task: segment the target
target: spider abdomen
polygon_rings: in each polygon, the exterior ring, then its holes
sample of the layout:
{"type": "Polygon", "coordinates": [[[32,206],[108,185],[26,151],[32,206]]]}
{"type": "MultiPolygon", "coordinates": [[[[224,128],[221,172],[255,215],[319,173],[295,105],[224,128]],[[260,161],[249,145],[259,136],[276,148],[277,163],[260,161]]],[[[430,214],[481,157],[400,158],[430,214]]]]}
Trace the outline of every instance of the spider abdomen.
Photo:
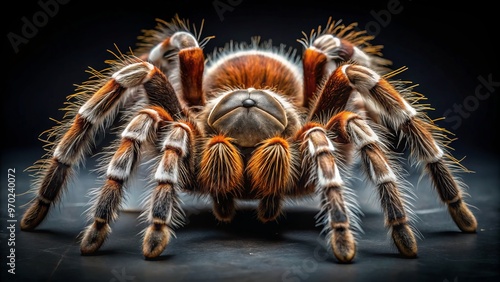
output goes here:
{"type": "Polygon", "coordinates": [[[204,85],[207,96],[212,97],[229,88],[237,88],[244,89],[248,88],[263,89],[270,89],[293,100],[298,106],[302,101],[302,95],[303,89],[300,68],[290,59],[286,55],[275,52],[263,50],[247,50],[230,53],[215,60],[208,68],[205,76],[204,85]]]}

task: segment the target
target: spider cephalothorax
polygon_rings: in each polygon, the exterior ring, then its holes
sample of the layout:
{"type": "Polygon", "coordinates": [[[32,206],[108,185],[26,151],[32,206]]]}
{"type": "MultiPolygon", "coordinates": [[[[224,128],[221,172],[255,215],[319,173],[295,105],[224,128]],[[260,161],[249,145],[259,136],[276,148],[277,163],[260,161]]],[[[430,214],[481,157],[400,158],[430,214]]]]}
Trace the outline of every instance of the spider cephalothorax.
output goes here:
{"type": "Polygon", "coordinates": [[[88,254],[98,251],[110,232],[110,225],[117,217],[126,184],[146,155],[156,159],[151,177],[155,184],[144,214],[150,225],[143,232],[143,255],[148,258],[159,256],[164,251],[173,231],[182,221],[183,212],[177,195],[183,191],[212,198],[214,214],[218,220],[228,222],[235,216],[237,200],[258,200],[257,215],[262,222],[274,221],[282,212],[282,203],[286,198],[318,195],[321,200],[319,217],[327,230],[327,239],[336,258],[342,262],[350,262],[356,254],[356,229],[360,228],[357,215],[359,209],[347,185],[352,173],[352,162],[359,160],[367,180],[376,187],[387,226],[400,253],[407,258],[417,256],[416,230],[411,224],[410,196],[402,178],[396,156],[388,141],[388,136],[394,132],[406,139],[410,149],[410,157],[421,165],[430,177],[442,202],[446,204],[455,223],[463,232],[475,232],[477,225],[475,218],[463,200],[463,184],[454,179],[453,170],[461,165],[445,150],[449,144],[445,131],[433,123],[425,114],[426,106],[418,103],[423,97],[404,82],[389,80],[401,71],[389,71],[390,61],[381,58],[381,47],[369,44],[372,37],[357,29],[355,24],[346,25],[329,20],[326,26],[299,40],[304,47],[300,57],[295,50],[286,50],[255,38],[248,44],[229,43],[206,58],[203,49],[210,37],[201,39],[196,31],[192,33],[187,22],[176,17],[169,22],[159,20],[156,29],[146,31],[139,39],[141,44],[133,53],[117,55],[117,60],[109,61],[111,68],[101,72],[92,70],[92,77],[78,88],[78,93],[70,96],[71,102],[65,119],[49,132],[50,149],[47,155],[33,166],[37,171],[33,187],[37,193],[21,222],[22,230],[31,230],[40,224],[53,204],[57,202],[73,170],[90,151],[96,132],[109,126],[123,107],[126,121],[119,138],[103,162],[104,180],[100,189],[95,192],[89,215],[92,222],[81,235],[81,253],[88,254]]]}

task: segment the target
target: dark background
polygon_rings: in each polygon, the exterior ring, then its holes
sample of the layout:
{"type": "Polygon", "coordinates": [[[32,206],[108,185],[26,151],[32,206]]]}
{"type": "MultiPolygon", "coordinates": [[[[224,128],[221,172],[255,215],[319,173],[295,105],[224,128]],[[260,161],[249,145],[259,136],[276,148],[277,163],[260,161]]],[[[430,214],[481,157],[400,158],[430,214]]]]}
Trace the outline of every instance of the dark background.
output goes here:
{"type": "Polygon", "coordinates": [[[436,109],[429,116],[437,118],[447,115],[449,119],[438,123],[456,133],[457,140],[452,145],[457,149],[456,156],[460,158],[467,155],[468,149],[477,148],[489,153],[498,154],[498,136],[494,133],[498,128],[498,83],[488,90],[484,86],[477,97],[476,87],[481,87],[480,77],[500,82],[498,49],[494,42],[498,35],[495,9],[484,1],[469,2],[465,5],[437,4],[431,1],[390,0],[362,2],[356,1],[302,1],[292,4],[288,1],[251,1],[247,0],[187,1],[165,1],[159,4],[152,1],[140,1],[130,5],[122,1],[72,1],[58,5],[58,11],[43,24],[25,44],[20,44],[17,54],[6,36],[11,32],[21,36],[25,17],[32,22],[33,16],[43,10],[37,1],[18,1],[5,11],[4,54],[7,59],[4,65],[4,79],[2,111],[5,136],[3,149],[33,147],[40,148],[42,144],[37,138],[40,133],[55,124],[48,118],[61,119],[61,109],[66,96],[74,92],[74,84],[79,84],[88,78],[86,71],[89,66],[98,69],[105,68],[104,61],[113,57],[107,50],[115,50],[114,43],[123,51],[135,46],[136,38],[142,30],[155,27],[155,17],[168,20],[177,13],[198,26],[205,19],[204,35],[216,35],[204,49],[209,52],[231,40],[248,42],[251,36],[260,35],[263,40],[272,39],[275,44],[284,44],[297,48],[303,48],[295,40],[302,37],[301,31],[308,33],[319,25],[325,25],[329,15],[346,23],[357,21],[361,28],[369,26],[371,34],[378,35],[372,43],[384,45],[383,54],[394,62],[394,69],[406,65],[409,69],[398,77],[419,84],[416,90],[426,95],[429,103],[436,109]],[[218,13],[214,7],[215,3],[226,3],[230,9],[218,13]],[[462,118],[456,110],[457,105],[463,108],[462,118]],[[386,17],[391,10],[400,12],[386,17]],[[377,20],[378,14],[383,20],[377,20]]]}

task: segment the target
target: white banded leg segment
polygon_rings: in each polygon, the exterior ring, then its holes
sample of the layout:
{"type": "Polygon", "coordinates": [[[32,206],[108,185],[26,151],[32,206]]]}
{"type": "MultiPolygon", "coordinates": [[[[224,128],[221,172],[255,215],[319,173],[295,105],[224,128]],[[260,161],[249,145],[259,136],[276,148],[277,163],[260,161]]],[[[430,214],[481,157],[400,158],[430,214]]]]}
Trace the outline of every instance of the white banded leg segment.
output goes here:
{"type": "Polygon", "coordinates": [[[143,244],[143,255],[147,258],[153,258],[159,256],[166,247],[173,232],[173,228],[177,227],[183,223],[184,214],[180,205],[180,200],[177,194],[177,190],[183,189],[189,169],[185,165],[184,158],[190,156],[192,145],[192,131],[190,126],[181,122],[176,122],[171,125],[164,139],[163,144],[163,155],[158,165],[155,175],[155,179],[158,184],[152,194],[149,203],[149,211],[146,211],[148,220],[150,224],[144,231],[143,244]]]}
{"type": "Polygon", "coordinates": [[[353,61],[361,65],[368,67],[375,66],[376,64],[371,57],[347,40],[339,38],[331,34],[324,34],[315,39],[312,45],[315,49],[316,48],[322,52],[327,56],[329,60],[346,61],[353,61]]]}
{"type": "Polygon", "coordinates": [[[108,166],[106,175],[109,178],[125,182],[132,173],[138,159],[138,155],[142,144],[155,142],[156,136],[156,132],[161,119],[158,113],[150,108],[142,111],[134,118],[129,123],[121,135],[122,139],[120,146],[112,158],[108,166]]]}
{"type": "Polygon", "coordinates": [[[412,148],[411,152],[414,157],[423,162],[435,162],[443,157],[443,151],[431,133],[439,128],[425,121],[420,118],[416,109],[410,105],[402,95],[387,81],[371,70],[360,66],[348,65],[344,65],[343,71],[349,80],[352,86],[360,93],[364,100],[370,116],[381,116],[388,126],[394,129],[403,131],[412,148]]]}
{"type": "Polygon", "coordinates": [[[172,124],[171,129],[167,134],[164,139],[162,145],[164,151],[168,150],[172,150],[177,151],[180,157],[184,157],[189,154],[190,146],[191,148],[192,136],[193,134],[192,129],[189,125],[182,122],[176,122],[172,124]]]}
{"type": "MultiPolygon", "coordinates": [[[[124,184],[135,171],[140,155],[142,146],[147,143],[152,144],[156,139],[156,133],[158,126],[162,119],[158,113],[152,109],[147,109],[139,112],[138,115],[131,120],[122,133],[122,139],[120,145],[116,150],[108,165],[106,176],[108,180],[116,182],[116,186],[114,186],[114,190],[120,190],[120,196],[124,184]]],[[[115,197],[115,201],[110,201],[102,188],[100,196],[94,204],[93,210],[95,214],[94,217],[108,223],[116,218],[116,212],[118,207],[121,202],[121,197],[115,197]]]]}
{"type": "Polygon", "coordinates": [[[418,113],[389,82],[382,78],[372,71],[364,67],[351,65],[346,65],[343,70],[354,88],[356,88],[363,97],[366,103],[366,107],[372,116],[382,116],[389,127],[403,132],[411,148],[411,155],[419,162],[424,164],[431,163],[442,162],[444,155],[442,147],[433,136],[433,132],[439,132],[441,129],[434,125],[423,120],[418,113]]]}
{"type": "Polygon", "coordinates": [[[78,114],[80,115],[93,124],[100,124],[106,121],[109,123],[111,118],[115,115],[119,108],[119,105],[121,101],[125,100],[124,94],[126,89],[139,86],[149,81],[155,74],[159,72],[152,64],[145,62],[140,62],[138,63],[133,63],[125,66],[113,74],[108,82],[105,84],[79,109],[78,114]]]}
{"type": "Polygon", "coordinates": [[[306,132],[304,138],[307,143],[307,147],[309,152],[309,156],[313,161],[316,167],[316,175],[317,179],[315,179],[320,187],[337,186],[342,186],[343,184],[337,167],[335,163],[333,155],[334,147],[332,143],[328,138],[324,129],[320,127],[313,127],[306,132]]]}
{"type": "Polygon", "coordinates": [[[74,124],[55,149],[54,156],[58,158],[63,162],[70,163],[76,154],[80,153],[89,147],[91,136],[88,136],[91,128],[98,128],[109,125],[112,121],[119,109],[120,104],[126,97],[122,94],[127,93],[124,89],[138,86],[148,81],[157,71],[150,63],[135,63],[125,66],[120,70],[113,74],[112,78],[106,83],[87,101],[82,106],[79,110],[76,116],[74,124]],[[81,134],[75,135],[75,131],[82,132],[81,134]],[[64,142],[67,140],[75,140],[72,142],[64,142]]]}
{"type": "Polygon", "coordinates": [[[307,142],[308,157],[312,166],[311,177],[313,178],[308,181],[316,183],[318,192],[320,193],[323,201],[322,210],[324,216],[326,228],[331,231],[329,241],[334,254],[340,262],[350,262],[354,258],[356,251],[356,243],[353,235],[351,231],[350,219],[349,217],[351,213],[344,201],[343,188],[344,183],[341,178],[333,153],[334,147],[323,128],[319,127],[313,127],[304,133],[304,142],[307,142]]]}
{"type": "Polygon", "coordinates": [[[347,126],[346,131],[352,141],[361,152],[362,156],[365,161],[367,174],[372,182],[376,185],[379,185],[388,182],[392,182],[396,183],[398,181],[396,175],[391,167],[390,163],[381,147],[382,145],[377,135],[369,125],[365,121],[360,118],[352,118],[346,124],[347,126]]]}
{"type": "Polygon", "coordinates": [[[138,86],[143,84],[150,80],[153,75],[159,71],[153,64],[146,62],[137,62],[139,63],[134,63],[126,66],[113,74],[112,77],[120,85],[125,88],[129,88],[138,86]]]}
{"type": "Polygon", "coordinates": [[[408,223],[405,204],[408,198],[399,188],[398,179],[386,154],[376,134],[368,125],[365,121],[359,118],[352,118],[346,123],[347,127],[346,130],[351,140],[355,143],[361,154],[361,159],[369,179],[376,185],[384,214],[386,219],[386,225],[392,229],[392,234],[393,240],[400,253],[406,257],[415,257],[417,254],[417,245],[415,237],[408,223]]]}
{"type": "Polygon", "coordinates": [[[192,132],[189,126],[180,122],[173,123],[163,142],[163,155],[158,164],[155,174],[155,181],[159,184],[155,190],[162,191],[168,187],[169,194],[164,194],[166,195],[153,193],[150,204],[150,209],[148,217],[148,222],[159,224],[164,224],[174,228],[182,222],[182,212],[178,203],[178,199],[175,193],[176,190],[183,189],[186,184],[186,179],[189,169],[185,166],[184,158],[189,156],[191,152],[192,132]]]}
{"type": "Polygon", "coordinates": [[[75,117],[72,125],[62,137],[54,150],[53,157],[60,162],[70,166],[76,165],[90,149],[96,129],[107,126],[118,110],[120,102],[123,98],[124,89],[112,78],[98,90],[79,110],[75,117]]]}
{"type": "Polygon", "coordinates": [[[179,31],[174,33],[171,37],[167,38],[163,41],[155,46],[150,52],[148,57],[149,61],[153,62],[157,65],[161,65],[167,69],[171,68],[172,66],[167,64],[169,63],[173,65],[172,61],[176,58],[178,53],[182,49],[187,48],[200,47],[195,37],[191,34],[187,32],[183,31],[179,31]]]}
{"type": "Polygon", "coordinates": [[[99,191],[98,198],[94,201],[93,206],[89,213],[93,218],[94,222],[85,229],[80,245],[82,254],[90,254],[96,252],[104,242],[110,231],[109,223],[117,219],[118,214],[118,210],[123,198],[123,186],[134,171],[140,155],[141,146],[145,143],[152,143],[155,139],[155,135],[158,125],[162,120],[157,112],[152,109],[147,109],[142,111],[135,117],[130,122],[122,133],[122,139],[108,166],[106,175],[107,179],[99,191]]]}
{"type": "Polygon", "coordinates": [[[341,69],[342,73],[346,76],[351,86],[361,94],[369,115],[376,117],[381,116],[388,125],[393,128],[398,129],[399,125],[405,122],[411,117],[416,116],[417,112],[395,88],[386,80],[369,68],[357,65],[343,65],[341,69]]]}

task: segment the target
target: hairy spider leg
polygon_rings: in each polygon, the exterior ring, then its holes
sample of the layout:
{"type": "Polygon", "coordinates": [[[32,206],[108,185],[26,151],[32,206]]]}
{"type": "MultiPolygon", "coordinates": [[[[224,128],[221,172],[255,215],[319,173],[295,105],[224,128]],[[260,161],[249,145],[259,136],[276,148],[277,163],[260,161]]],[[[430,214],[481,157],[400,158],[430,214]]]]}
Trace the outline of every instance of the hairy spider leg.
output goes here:
{"type": "MultiPolygon", "coordinates": [[[[336,133],[336,141],[346,144],[353,144],[360,153],[365,172],[369,179],[377,188],[382,207],[386,220],[386,224],[391,230],[393,241],[401,254],[407,257],[417,257],[417,243],[409,221],[407,213],[412,213],[405,198],[409,197],[402,190],[400,178],[397,174],[397,164],[389,160],[388,156],[390,152],[384,149],[384,142],[379,139],[384,135],[375,133],[370,126],[359,115],[348,112],[340,112],[331,118],[326,125],[326,128],[336,133]]],[[[341,65],[330,76],[323,86],[319,96],[310,113],[310,119],[319,119],[334,109],[338,111],[347,108],[356,91],[342,71],[345,65],[341,65]]]]}
{"type": "Polygon", "coordinates": [[[445,149],[438,136],[442,129],[427,120],[425,115],[417,111],[396,89],[392,84],[373,71],[363,66],[346,64],[339,68],[331,75],[345,80],[344,83],[337,82],[336,84],[360,93],[366,104],[366,108],[370,116],[379,116],[384,126],[402,132],[410,146],[411,157],[424,166],[424,170],[428,173],[442,201],[447,204],[450,215],[460,229],[464,232],[475,232],[477,225],[476,219],[463,200],[463,194],[461,184],[452,174],[452,168],[456,163],[453,158],[445,153],[445,149]]]}
{"type": "MultiPolygon", "coordinates": [[[[41,223],[47,214],[51,205],[57,202],[61,195],[62,188],[65,187],[72,174],[74,167],[78,165],[89,151],[94,139],[94,135],[99,129],[107,127],[111,123],[125,98],[126,90],[141,84],[148,85],[156,83],[160,76],[163,76],[160,71],[147,62],[136,62],[128,65],[117,72],[79,108],[70,126],[55,143],[50,159],[45,160],[36,180],[37,194],[31,205],[26,211],[21,221],[21,229],[26,230],[32,230],[41,223]]],[[[179,112],[181,108],[176,108],[171,112],[179,112]]]]}
{"type": "Polygon", "coordinates": [[[425,115],[415,110],[398,92],[388,81],[375,74],[372,70],[357,66],[347,66],[339,70],[344,72],[350,82],[361,94],[366,100],[370,101],[368,105],[369,111],[378,113],[389,126],[402,132],[410,146],[411,157],[424,166],[424,170],[429,176],[442,202],[447,205],[449,213],[456,224],[461,231],[471,233],[476,232],[478,222],[464,200],[463,184],[452,174],[457,167],[463,169],[456,160],[447,152],[439,137],[444,130],[431,122],[425,115]]]}
{"type": "MultiPolygon", "coordinates": [[[[359,32],[354,36],[347,35],[353,26],[343,27],[339,31],[336,24],[329,22],[325,30],[312,31],[310,40],[306,39],[299,40],[305,47],[302,63],[304,84],[304,99],[303,106],[309,110],[308,121],[301,133],[302,153],[306,159],[304,170],[310,179],[306,181],[305,189],[313,183],[321,196],[322,204],[320,214],[327,233],[328,243],[336,258],[343,263],[351,262],[354,258],[356,253],[356,235],[361,229],[359,222],[360,210],[350,190],[346,185],[341,173],[348,173],[352,154],[354,149],[364,152],[354,140],[342,140],[338,138],[334,139],[333,135],[352,133],[352,127],[333,127],[333,121],[341,121],[345,126],[348,122],[348,113],[338,113],[347,107],[351,109],[355,108],[354,101],[350,92],[345,92],[335,87],[335,77],[330,75],[342,61],[355,60],[361,64],[379,67],[389,62],[366,53],[354,44],[369,39],[359,32]],[[304,135],[305,130],[309,130],[308,134],[304,135]]],[[[376,153],[383,154],[378,149],[380,145],[374,133],[367,132],[364,136],[355,136],[359,138],[365,138],[364,143],[368,143],[375,148],[376,153]]],[[[383,167],[389,173],[393,172],[385,161],[387,157],[378,155],[377,164],[383,167]]],[[[398,195],[397,188],[393,185],[386,188],[392,194],[398,195]]],[[[401,200],[388,201],[384,196],[384,202],[401,204],[401,200]]],[[[367,51],[376,51],[378,47],[375,47],[367,51]]],[[[404,210],[400,204],[397,209],[404,210]]],[[[385,189],[381,184],[378,189],[385,189]]]]}
{"type": "Polygon", "coordinates": [[[154,145],[157,141],[160,128],[164,127],[166,123],[173,120],[171,116],[161,107],[153,106],[140,111],[127,125],[121,135],[121,140],[107,167],[106,176],[106,180],[99,190],[96,191],[92,206],[88,213],[89,218],[93,221],[84,231],[81,237],[80,244],[82,254],[90,254],[96,252],[104,242],[111,230],[109,224],[117,219],[118,215],[118,210],[124,196],[123,189],[131,175],[133,175],[139,162],[143,146],[150,144],[154,145]]]}
{"type": "Polygon", "coordinates": [[[409,220],[412,214],[408,200],[409,195],[405,194],[404,186],[397,171],[397,164],[390,159],[390,152],[379,136],[383,136],[383,134],[377,134],[372,128],[368,122],[355,113],[344,111],[331,118],[327,123],[326,128],[336,133],[335,142],[346,144],[353,143],[359,152],[366,176],[377,188],[378,194],[385,217],[385,223],[387,227],[391,229],[393,241],[400,253],[406,257],[417,257],[417,244],[413,229],[409,220]]]}
{"type": "MultiPolygon", "coordinates": [[[[160,152],[162,156],[158,163],[154,178],[157,184],[151,195],[148,208],[142,215],[151,224],[143,231],[143,253],[146,258],[154,258],[161,254],[168,243],[174,228],[182,223],[183,214],[177,192],[190,184],[185,175],[193,175],[193,162],[192,155],[195,135],[199,134],[195,125],[186,117],[190,114],[182,110],[181,100],[190,105],[197,104],[203,101],[201,90],[201,84],[203,69],[203,54],[201,48],[197,47],[197,43],[192,36],[184,32],[177,32],[156,47],[164,50],[155,50],[150,56],[154,62],[155,52],[166,51],[173,45],[180,45],[176,40],[189,40],[178,53],[179,65],[179,75],[181,79],[182,94],[179,99],[173,87],[167,78],[163,74],[156,79],[145,82],[143,86],[153,105],[159,103],[162,107],[153,107],[141,111],[137,116],[133,118],[122,133],[122,142],[109,163],[106,175],[107,179],[100,192],[99,197],[95,201],[92,211],[94,215],[94,223],[88,226],[83,234],[81,242],[81,254],[90,254],[96,252],[101,246],[110,232],[109,223],[117,218],[117,209],[123,195],[122,186],[134,172],[141,148],[144,142],[155,145],[160,142],[160,152]],[[185,74],[187,68],[192,72],[185,74]]],[[[158,68],[151,65],[157,73],[161,73],[158,68]]]]}
{"type": "Polygon", "coordinates": [[[320,217],[327,233],[327,241],[336,258],[343,263],[351,262],[354,258],[356,253],[356,241],[353,232],[358,225],[357,220],[355,203],[352,199],[346,199],[346,192],[349,193],[341,174],[341,170],[338,166],[339,162],[336,156],[334,145],[325,129],[320,123],[308,122],[298,133],[296,137],[301,143],[300,149],[304,160],[303,171],[306,173],[302,176],[307,178],[305,182],[305,190],[309,186],[314,186],[316,192],[320,195],[321,203],[320,217]],[[350,200],[350,204],[346,203],[350,200]]]}
{"type": "Polygon", "coordinates": [[[166,247],[173,233],[173,229],[178,227],[183,224],[184,213],[181,207],[178,195],[178,191],[188,190],[188,186],[192,185],[192,177],[194,170],[193,156],[195,139],[199,134],[198,130],[194,123],[187,120],[180,120],[177,122],[173,122],[165,133],[162,142],[161,150],[163,154],[158,164],[154,177],[157,184],[153,191],[149,201],[149,209],[143,213],[150,225],[143,231],[143,246],[142,244],[143,255],[147,258],[154,258],[160,255],[166,247]]]}

